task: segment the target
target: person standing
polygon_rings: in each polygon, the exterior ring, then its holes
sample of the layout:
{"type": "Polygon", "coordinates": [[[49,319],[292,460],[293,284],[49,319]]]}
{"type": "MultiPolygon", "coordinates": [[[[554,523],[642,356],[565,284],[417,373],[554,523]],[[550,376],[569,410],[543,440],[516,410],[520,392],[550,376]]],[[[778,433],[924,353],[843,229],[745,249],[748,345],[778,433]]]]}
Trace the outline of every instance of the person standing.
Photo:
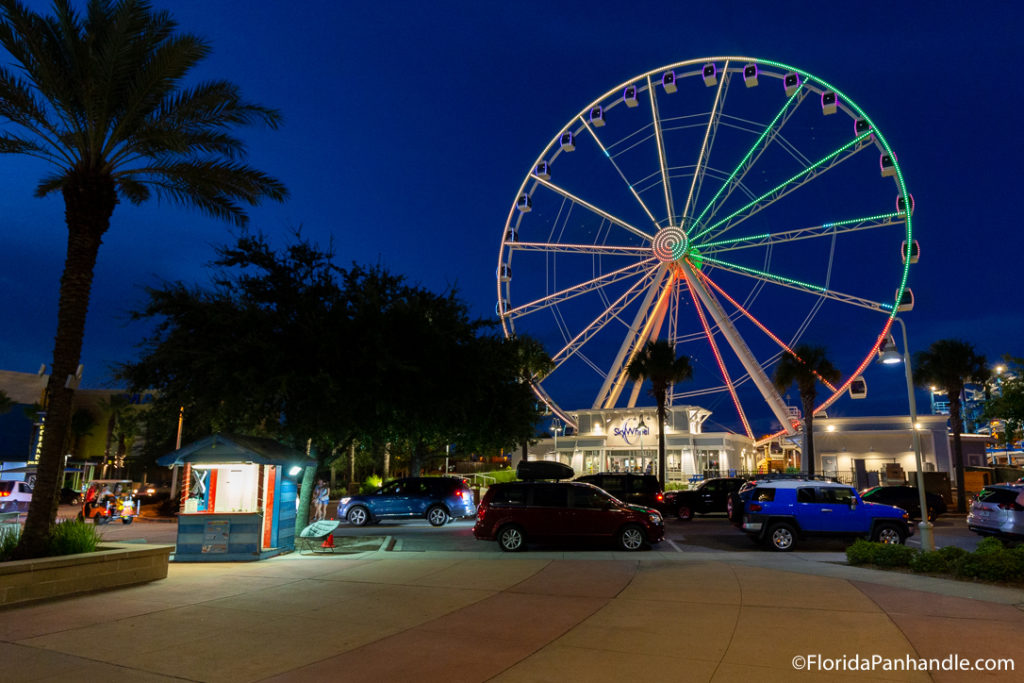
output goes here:
{"type": "Polygon", "coordinates": [[[326,519],[327,510],[327,506],[329,499],[329,489],[325,480],[319,480],[317,486],[314,491],[313,496],[315,504],[315,520],[320,521],[326,519]]]}

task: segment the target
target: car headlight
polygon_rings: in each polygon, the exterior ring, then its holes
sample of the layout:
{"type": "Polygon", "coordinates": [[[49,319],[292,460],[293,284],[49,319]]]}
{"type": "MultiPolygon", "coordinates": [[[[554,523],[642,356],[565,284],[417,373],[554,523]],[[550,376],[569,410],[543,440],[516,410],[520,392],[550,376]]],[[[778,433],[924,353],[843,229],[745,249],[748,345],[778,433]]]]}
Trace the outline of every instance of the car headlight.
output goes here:
{"type": "Polygon", "coordinates": [[[340,499],[339,504],[340,505],[344,505],[348,503],[351,499],[350,497],[345,497],[340,499]]]}
{"type": "Polygon", "coordinates": [[[662,517],[658,512],[649,513],[649,518],[652,523],[657,525],[663,523],[662,517]]]}

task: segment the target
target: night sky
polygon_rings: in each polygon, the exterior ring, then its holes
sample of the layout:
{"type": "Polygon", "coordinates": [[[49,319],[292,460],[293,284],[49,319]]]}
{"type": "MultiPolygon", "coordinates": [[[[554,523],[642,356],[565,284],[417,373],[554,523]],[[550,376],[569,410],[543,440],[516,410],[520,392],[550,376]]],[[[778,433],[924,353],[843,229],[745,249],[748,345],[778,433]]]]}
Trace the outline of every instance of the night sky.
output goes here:
{"type": "MultiPolygon", "coordinates": [[[[1023,9],[1014,2],[855,3],[483,2],[271,2],[267,0],[155,2],[173,13],[183,29],[209,38],[215,51],[195,76],[234,80],[248,99],[282,110],[285,125],[278,131],[248,130],[249,162],[286,182],[292,198],[251,210],[251,226],[282,246],[294,227],[321,245],[333,244],[339,265],[379,263],[436,292],[455,285],[476,316],[494,317],[495,271],[503,229],[520,184],[541,151],[576,113],[611,87],[663,65],[711,55],[742,55],[788,63],[835,84],[869,114],[897,154],[916,207],[913,224],[923,254],[909,277],[918,303],[906,316],[912,351],[941,338],[963,338],[995,362],[1004,352],[1024,357],[1024,323],[1017,280],[1024,239],[1016,214],[1022,151],[1020,124],[1023,9]]],[[[119,205],[100,253],[83,353],[85,388],[108,387],[110,364],[132,359],[146,327],[126,322],[126,312],[142,302],[142,287],[166,281],[206,282],[213,246],[231,241],[230,226],[179,207],[152,202],[142,207],[119,205]]],[[[38,201],[31,194],[44,169],[27,158],[7,156],[0,163],[0,369],[29,372],[50,361],[66,235],[60,194],[38,201]]],[[[907,410],[901,372],[868,369],[869,401],[837,403],[833,414],[892,414],[907,410]]],[[[723,403],[713,408],[720,425],[735,429],[735,414],[723,403]]],[[[871,344],[879,329],[864,329],[864,344],[871,344]]],[[[815,339],[827,345],[846,343],[849,332],[841,339],[815,339]]]]}

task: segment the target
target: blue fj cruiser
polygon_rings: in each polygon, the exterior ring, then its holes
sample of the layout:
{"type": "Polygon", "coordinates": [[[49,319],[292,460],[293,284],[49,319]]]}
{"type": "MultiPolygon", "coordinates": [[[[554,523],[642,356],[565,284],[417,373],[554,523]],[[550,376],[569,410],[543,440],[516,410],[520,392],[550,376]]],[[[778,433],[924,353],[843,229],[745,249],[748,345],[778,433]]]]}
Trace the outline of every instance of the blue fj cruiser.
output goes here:
{"type": "Polygon", "coordinates": [[[859,537],[886,543],[903,543],[913,532],[906,511],[895,507],[863,501],[855,489],[839,483],[807,479],[803,480],[780,480],[759,482],[749,493],[743,496],[742,530],[756,540],[778,551],[791,551],[799,538],[813,535],[859,537]]]}

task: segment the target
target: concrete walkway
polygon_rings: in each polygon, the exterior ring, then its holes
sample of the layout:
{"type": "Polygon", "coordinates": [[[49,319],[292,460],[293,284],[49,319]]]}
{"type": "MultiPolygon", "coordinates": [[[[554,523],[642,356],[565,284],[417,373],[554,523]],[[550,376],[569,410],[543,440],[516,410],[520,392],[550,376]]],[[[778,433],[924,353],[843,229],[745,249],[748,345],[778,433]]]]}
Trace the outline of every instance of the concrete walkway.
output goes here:
{"type": "Polygon", "coordinates": [[[0,652],[4,681],[170,681],[445,681],[632,681],[655,678],[666,681],[910,680],[915,681],[1024,680],[1024,591],[842,566],[819,554],[723,553],[531,553],[496,557],[491,553],[395,553],[382,550],[330,556],[285,556],[257,563],[171,565],[168,579],[143,586],[1,611],[0,652]],[[794,656],[897,658],[904,667],[907,658],[1017,658],[1013,673],[883,671],[879,661],[874,671],[797,671],[794,656]]]}

